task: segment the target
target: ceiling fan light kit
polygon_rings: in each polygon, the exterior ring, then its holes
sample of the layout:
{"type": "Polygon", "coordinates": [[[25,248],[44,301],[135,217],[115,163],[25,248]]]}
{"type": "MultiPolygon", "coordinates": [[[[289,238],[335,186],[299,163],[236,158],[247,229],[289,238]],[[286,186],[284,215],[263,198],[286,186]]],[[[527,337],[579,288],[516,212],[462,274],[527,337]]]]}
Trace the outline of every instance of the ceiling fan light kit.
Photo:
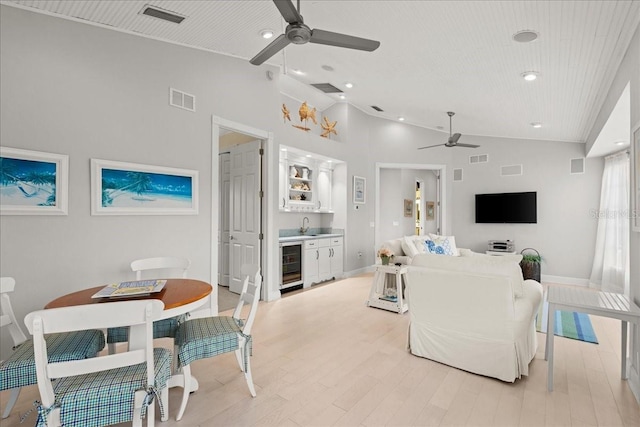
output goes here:
{"type": "Polygon", "coordinates": [[[279,36],[254,57],[249,62],[254,65],[260,65],[291,43],[298,44],[314,43],[366,51],[373,51],[379,47],[380,42],[339,33],[332,32],[319,29],[312,29],[305,24],[299,9],[300,2],[298,1],[298,8],[296,8],[291,0],[273,0],[283,18],[288,24],[284,33],[279,36]]]}
{"type": "Polygon", "coordinates": [[[429,146],[421,147],[417,149],[424,149],[442,146],[451,147],[479,148],[479,145],[457,143],[461,136],[461,134],[459,133],[452,134],[452,118],[455,112],[447,112],[450,122],[450,135],[446,143],[429,146]]]}

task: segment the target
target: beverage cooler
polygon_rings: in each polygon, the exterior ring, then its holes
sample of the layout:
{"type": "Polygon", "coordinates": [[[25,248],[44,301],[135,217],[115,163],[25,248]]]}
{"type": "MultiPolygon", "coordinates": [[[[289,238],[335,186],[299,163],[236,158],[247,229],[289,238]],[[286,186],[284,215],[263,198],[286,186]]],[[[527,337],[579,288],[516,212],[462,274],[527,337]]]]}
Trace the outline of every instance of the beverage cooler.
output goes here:
{"type": "Polygon", "coordinates": [[[289,243],[280,243],[281,263],[280,286],[281,290],[301,285],[303,284],[302,267],[302,242],[291,242],[289,243]]]}

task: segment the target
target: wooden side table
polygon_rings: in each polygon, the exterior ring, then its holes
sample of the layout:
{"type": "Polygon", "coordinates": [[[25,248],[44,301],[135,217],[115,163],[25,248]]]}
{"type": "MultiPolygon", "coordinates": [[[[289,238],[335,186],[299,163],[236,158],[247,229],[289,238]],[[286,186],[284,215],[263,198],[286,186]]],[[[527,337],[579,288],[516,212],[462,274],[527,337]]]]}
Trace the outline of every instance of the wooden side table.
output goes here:
{"type": "Polygon", "coordinates": [[[401,315],[408,310],[408,306],[403,297],[403,282],[406,283],[406,274],[408,270],[407,265],[395,266],[397,265],[381,265],[379,264],[374,266],[375,270],[374,278],[367,303],[367,306],[383,309],[396,312],[401,315]],[[395,275],[395,298],[389,295],[385,295],[385,290],[391,289],[385,285],[389,275],[395,275]]]}

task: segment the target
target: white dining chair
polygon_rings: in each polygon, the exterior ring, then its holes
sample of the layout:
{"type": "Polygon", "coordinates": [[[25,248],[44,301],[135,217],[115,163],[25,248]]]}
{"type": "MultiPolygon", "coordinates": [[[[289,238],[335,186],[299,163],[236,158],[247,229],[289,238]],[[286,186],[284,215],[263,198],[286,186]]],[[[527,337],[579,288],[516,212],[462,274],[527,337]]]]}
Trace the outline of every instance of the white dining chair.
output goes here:
{"type": "Polygon", "coordinates": [[[252,350],[252,341],[251,332],[258,306],[262,281],[259,266],[246,264],[241,267],[241,271],[245,278],[237,306],[231,316],[215,316],[187,320],[179,325],[175,339],[175,350],[181,372],[176,377],[178,385],[183,387],[183,394],[181,403],[176,420],[181,420],[186,408],[191,390],[191,363],[200,359],[213,357],[223,353],[235,352],[236,358],[241,370],[244,374],[251,396],[255,397],[256,393],[252,377],[250,361],[252,350]],[[249,307],[246,319],[242,320],[242,312],[245,302],[249,307]]]}
{"type": "MultiPolygon", "coordinates": [[[[10,390],[8,402],[2,415],[3,419],[9,417],[13,407],[17,401],[22,387],[31,385],[37,382],[33,345],[31,338],[25,335],[18,323],[11,304],[10,295],[15,289],[15,279],[11,277],[0,277],[0,327],[8,332],[13,344],[13,351],[6,360],[0,361],[0,390],[10,390]]],[[[85,330],[70,333],[50,335],[46,338],[50,348],[49,353],[50,360],[59,361],[92,358],[105,347],[104,332],[97,330],[85,330]]]]}
{"type": "Polygon", "coordinates": [[[154,400],[160,400],[161,419],[167,420],[168,400],[167,381],[170,377],[171,351],[165,348],[154,349],[152,336],[153,320],[165,309],[162,301],[153,299],[111,302],[66,307],[35,311],[26,316],[25,323],[33,336],[38,388],[40,395],[37,424],[49,427],[68,426],[97,427],[132,421],[132,426],[142,426],[142,419],[146,416],[147,426],[153,426],[155,419],[154,400]],[[48,361],[47,354],[50,347],[45,339],[45,334],[77,331],[86,328],[124,327],[129,326],[132,340],[127,351],[112,355],[100,355],[92,359],[58,362],[48,361]]]}
{"type": "MultiPolygon", "coordinates": [[[[144,276],[155,279],[178,278],[186,278],[191,263],[190,259],[178,257],[156,257],[152,258],[139,259],[131,262],[131,270],[136,273],[136,280],[143,280],[144,276]],[[153,278],[148,275],[153,273],[153,278]]],[[[171,318],[161,320],[154,322],[154,338],[174,338],[180,316],[171,318]]],[[[113,355],[116,351],[116,344],[128,341],[128,328],[112,328],[107,331],[107,340],[109,353],[113,355]]]]}

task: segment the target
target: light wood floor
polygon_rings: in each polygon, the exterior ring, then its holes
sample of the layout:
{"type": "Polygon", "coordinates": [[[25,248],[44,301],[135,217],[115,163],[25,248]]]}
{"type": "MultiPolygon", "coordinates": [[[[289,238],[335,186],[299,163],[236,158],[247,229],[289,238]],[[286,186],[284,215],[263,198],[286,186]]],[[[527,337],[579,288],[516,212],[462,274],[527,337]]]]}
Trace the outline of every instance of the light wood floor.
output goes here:
{"type": "MultiPolygon", "coordinates": [[[[363,275],[290,295],[271,303],[261,303],[254,328],[254,354],[252,361],[257,397],[252,399],[232,353],[196,362],[191,366],[200,383],[200,390],[191,395],[185,416],[181,422],[174,421],[182,390],[177,388],[170,391],[170,420],[156,425],[169,427],[176,426],[382,426],[636,426],[640,426],[640,409],[626,382],[620,379],[620,322],[591,315],[600,344],[595,345],[564,338],[556,338],[555,392],[546,392],[546,363],[544,359],[544,334],[538,334],[539,350],[530,367],[530,376],[511,384],[468,373],[411,355],[406,350],[408,314],[401,315],[364,306],[372,276],[363,275]]],[[[2,427],[19,426],[20,415],[25,413],[37,397],[37,389],[32,386],[24,390],[10,418],[0,421],[2,427]]],[[[23,425],[33,425],[36,413],[31,413],[23,425]]],[[[0,394],[3,408],[8,393],[0,394]]]]}

